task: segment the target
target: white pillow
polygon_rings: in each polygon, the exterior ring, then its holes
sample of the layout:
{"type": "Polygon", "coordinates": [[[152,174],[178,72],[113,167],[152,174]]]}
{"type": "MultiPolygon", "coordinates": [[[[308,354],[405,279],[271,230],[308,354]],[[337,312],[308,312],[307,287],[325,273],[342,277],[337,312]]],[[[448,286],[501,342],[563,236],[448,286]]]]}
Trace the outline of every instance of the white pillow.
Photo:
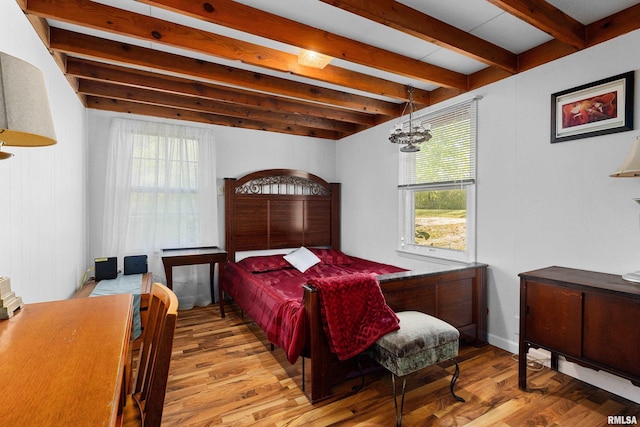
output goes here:
{"type": "Polygon", "coordinates": [[[316,255],[304,247],[300,247],[300,248],[284,256],[285,261],[286,260],[298,270],[303,273],[308,269],[321,261],[316,255]]]}

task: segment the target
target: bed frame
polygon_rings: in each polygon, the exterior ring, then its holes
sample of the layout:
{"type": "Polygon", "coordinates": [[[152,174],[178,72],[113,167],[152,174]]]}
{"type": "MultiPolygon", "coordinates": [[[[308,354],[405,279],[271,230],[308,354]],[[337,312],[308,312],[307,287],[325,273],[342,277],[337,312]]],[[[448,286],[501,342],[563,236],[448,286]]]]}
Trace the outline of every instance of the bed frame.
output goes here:
{"type": "MultiPolygon", "coordinates": [[[[272,169],[252,173],[237,179],[225,178],[225,246],[230,261],[236,261],[236,252],[295,248],[301,246],[330,247],[340,250],[340,183],[330,183],[310,173],[287,169],[272,169]]],[[[486,344],[487,337],[486,324],[487,307],[486,296],[486,264],[473,264],[445,267],[440,270],[423,273],[415,272],[396,273],[379,276],[380,285],[388,304],[394,311],[417,310],[436,316],[450,323],[459,329],[463,338],[477,345],[486,344]]],[[[312,403],[331,397],[333,386],[343,381],[348,372],[353,371],[353,366],[337,360],[336,356],[330,352],[322,325],[319,296],[315,287],[304,285],[304,303],[310,327],[310,340],[303,357],[302,388],[312,403]]],[[[222,314],[224,300],[220,298],[222,314]]]]}

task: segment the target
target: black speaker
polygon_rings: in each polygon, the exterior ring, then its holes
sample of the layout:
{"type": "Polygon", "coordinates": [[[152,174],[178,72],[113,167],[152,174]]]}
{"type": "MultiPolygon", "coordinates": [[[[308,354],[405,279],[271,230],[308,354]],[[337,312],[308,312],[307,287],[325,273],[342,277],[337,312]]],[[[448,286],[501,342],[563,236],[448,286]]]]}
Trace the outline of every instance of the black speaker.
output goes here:
{"type": "Polygon", "coordinates": [[[137,255],[133,256],[124,256],[124,275],[148,273],[147,259],[147,255],[137,255]]]}
{"type": "Polygon", "coordinates": [[[115,279],[117,276],[117,257],[105,257],[103,258],[95,258],[94,262],[95,264],[95,280],[98,281],[105,279],[115,279]]]}

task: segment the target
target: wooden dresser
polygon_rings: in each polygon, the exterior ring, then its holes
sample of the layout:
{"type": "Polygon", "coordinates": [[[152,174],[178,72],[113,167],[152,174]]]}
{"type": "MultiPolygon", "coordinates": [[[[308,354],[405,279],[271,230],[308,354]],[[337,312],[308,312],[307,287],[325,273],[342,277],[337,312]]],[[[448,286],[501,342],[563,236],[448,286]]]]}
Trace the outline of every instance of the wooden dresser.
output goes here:
{"type": "Polygon", "coordinates": [[[635,386],[640,386],[640,291],[640,285],[623,280],[621,276],[554,266],[520,274],[519,388],[526,391],[526,359],[529,348],[542,348],[551,351],[551,368],[558,371],[558,356],[564,356],[567,360],[593,369],[606,371],[630,380],[635,386]]]}

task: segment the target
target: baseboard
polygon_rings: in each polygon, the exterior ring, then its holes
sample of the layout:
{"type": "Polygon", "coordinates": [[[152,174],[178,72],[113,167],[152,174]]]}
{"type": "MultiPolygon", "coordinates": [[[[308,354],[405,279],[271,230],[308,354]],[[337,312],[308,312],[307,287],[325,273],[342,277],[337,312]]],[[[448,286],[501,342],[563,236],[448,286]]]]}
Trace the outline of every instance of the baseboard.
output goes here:
{"type": "MultiPolygon", "coordinates": [[[[559,371],[574,378],[612,393],[634,402],[640,404],[640,388],[633,385],[630,381],[607,372],[594,370],[589,368],[583,367],[571,362],[566,361],[562,356],[559,360],[559,371]]],[[[489,334],[489,343],[512,353],[517,354],[519,350],[519,345],[515,342],[506,340],[489,334]]],[[[550,366],[550,354],[548,351],[539,349],[530,349],[528,352],[528,357],[537,361],[548,367],[550,366]]]]}
{"type": "Polygon", "coordinates": [[[517,342],[511,341],[495,335],[488,334],[488,340],[489,344],[493,345],[496,347],[503,349],[512,353],[517,354],[519,350],[519,346],[517,342]]]}

